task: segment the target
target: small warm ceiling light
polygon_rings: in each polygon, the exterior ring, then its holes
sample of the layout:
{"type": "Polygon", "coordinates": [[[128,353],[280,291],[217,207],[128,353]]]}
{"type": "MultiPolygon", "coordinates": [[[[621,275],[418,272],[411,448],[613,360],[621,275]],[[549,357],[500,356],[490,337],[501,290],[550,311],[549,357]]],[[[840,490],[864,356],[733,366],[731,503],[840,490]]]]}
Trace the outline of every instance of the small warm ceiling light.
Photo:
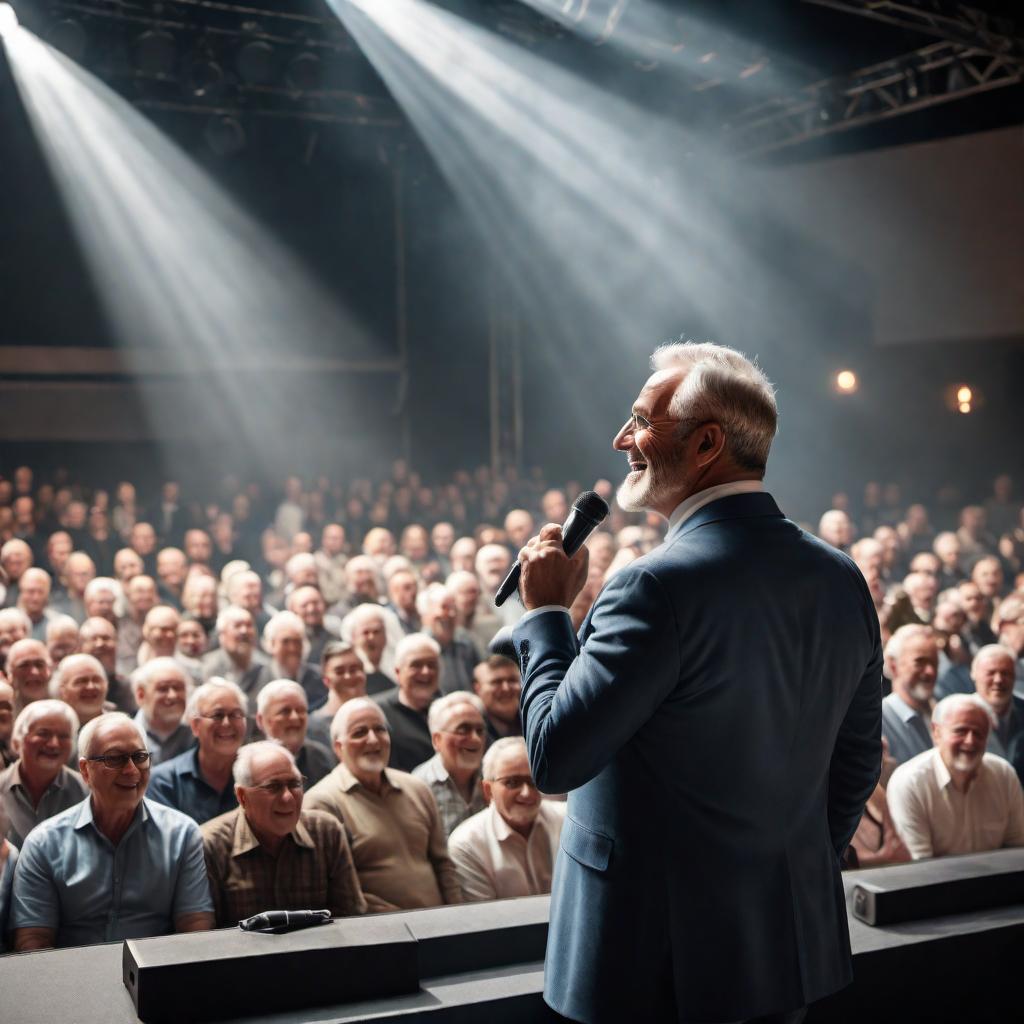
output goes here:
{"type": "MultiPolygon", "coordinates": [[[[968,414],[972,411],[972,407],[970,401],[961,401],[958,406],[960,414],[968,414]]],[[[962,389],[967,390],[969,394],[969,389],[962,389]]]]}
{"type": "Polygon", "coordinates": [[[4,3],[0,3],[0,37],[12,35],[19,26],[18,16],[11,5],[4,3]]]}
{"type": "Polygon", "coordinates": [[[969,386],[963,385],[957,389],[956,395],[957,401],[961,406],[961,411],[970,411],[962,408],[964,404],[970,405],[973,399],[973,394],[972,390],[969,386]]]}
{"type": "Polygon", "coordinates": [[[845,393],[852,393],[857,389],[858,381],[856,374],[852,371],[848,370],[842,370],[836,376],[835,382],[838,390],[845,393]]]}

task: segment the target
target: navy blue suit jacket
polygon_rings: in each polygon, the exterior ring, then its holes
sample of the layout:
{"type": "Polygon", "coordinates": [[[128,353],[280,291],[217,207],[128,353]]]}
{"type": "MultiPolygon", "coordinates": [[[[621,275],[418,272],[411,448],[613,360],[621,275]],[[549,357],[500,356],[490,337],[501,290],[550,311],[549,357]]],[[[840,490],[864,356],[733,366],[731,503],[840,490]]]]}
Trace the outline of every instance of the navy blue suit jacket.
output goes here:
{"type": "Polygon", "coordinates": [[[666,1019],[728,1021],[799,1007],[847,984],[852,979],[846,913],[839,862],[879,776],[882,655],[877,618],[866,584],[852,561],[785,519],[768,493],[727,496],[700,509],[657,549],[618,572],[603,590],[576,638],[566,613],[552,611],[529,617],[513,633],[523,672],[522,709],[531,767],[543,792],[571,791],[554,878],[545,983],[547,1003],[571,1019],[589,1022],[666,1019]]]}

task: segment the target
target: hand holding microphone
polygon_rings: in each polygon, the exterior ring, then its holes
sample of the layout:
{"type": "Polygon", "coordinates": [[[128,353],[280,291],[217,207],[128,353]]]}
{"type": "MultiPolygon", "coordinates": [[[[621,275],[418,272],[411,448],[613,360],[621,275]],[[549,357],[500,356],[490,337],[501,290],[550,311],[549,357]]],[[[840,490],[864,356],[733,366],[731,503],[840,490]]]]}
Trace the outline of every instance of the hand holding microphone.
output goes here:
{"type": "Polygon", "coordinates": [[[500,606],[518,587],[522,576],[522,600],[527,610],[549,604],[569,607],[587,580],[588,554],[582,543],[608,514],[608,504],[593,491],[588,491],[578,497],[564,525],[549,524],[520,551],[518,563],[514,564],[495,596],[495,603],[500,606]]]}

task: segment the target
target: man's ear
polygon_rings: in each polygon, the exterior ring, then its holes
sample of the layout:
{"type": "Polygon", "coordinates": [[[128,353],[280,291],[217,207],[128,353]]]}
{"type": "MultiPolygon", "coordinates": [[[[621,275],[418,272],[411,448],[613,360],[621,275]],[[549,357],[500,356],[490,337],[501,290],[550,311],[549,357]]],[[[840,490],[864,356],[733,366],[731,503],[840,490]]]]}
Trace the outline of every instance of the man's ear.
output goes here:
{"type": "Polygon", "coordinates": [[[702,468],[709,466],[720,456],[725,446],[725,434],[720,425],[714,422],[709,422],[701,425],[693,434],[697,447],[690,450],[694,452],[696,463],[702,468]]]}

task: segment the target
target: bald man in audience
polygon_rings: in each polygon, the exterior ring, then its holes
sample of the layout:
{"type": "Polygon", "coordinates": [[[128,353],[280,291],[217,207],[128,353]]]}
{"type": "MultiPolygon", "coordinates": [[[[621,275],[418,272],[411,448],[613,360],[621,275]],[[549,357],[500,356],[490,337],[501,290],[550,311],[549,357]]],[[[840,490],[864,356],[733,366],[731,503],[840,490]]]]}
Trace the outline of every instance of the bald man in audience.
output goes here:
{"type": "Polygon", "coordinates": [[[308,703],[305,691],[298,683],[288,679],[276,679],[261,689],[257,697],[256,727],[268,739],[276,741],[286,748],[293,757],[300,773],[310,786],[318,782],[332,770],[336,762],[330,749],[318,742],[308,738],[307,731],[309,718],[308,703]]]}
{"type": "Polygon", "coordinates": [[[79,774],[66,767],[79,733],[79,721],[73,709],[60,700],[45,699],[32,703],[20,713],[14,723],[12,737],[12,750],[18,759],[0,773],[0,801],[4,806],[9,823],[8,838],[20,849],[26,836],[41,822],[81,801],[87,793],[79,774]]]}
{"type": "Polygon", "coordinates": [[[327,812],[305,809],[303,775],[291,752],[274,742],[256,742],[241,749],[232,769],[239,808],[206,822],[202,827],[207,868],[218,927],[231,927],[240,920],[268,910],[328,909],[335,918],[365,913],[366,908],[343,823],[327,812]]]}
{"type": "Polygon", "coordinates": [[[159,765],[196,746],[196,739],[189,725],[183,718],[189,692],[189,680],[183,667],[172,658],[156,658],[143,665],[135,674],[135,697],[138,709],[134,719],[145,737],[147,749],[152,752],[152,765],[159,765]]]}
{"type": "Polygon", "coordinates": [[[130,717],[116,712],[95,718],[81,732],[79,769],[89,789],[88,798],[53,817],[32,831],[21,851],[12,894],[11,922],[17,951],[112,941],[212,928],[214,921],[199,827],[182,814],[144,799],[149,779],[149,756],[142,732],[130,717]]]}
{"type": "Polygon", "coordinates": [[[390,767],[410,772],[418,765],[429,759],[434,753],[428,721],[428,708],[437,695],[441,671],[440,648],[436,641],[424,633],[405,636],[396,647],[396,663],[397,687],[374,698],[383,711],[389,727],[390,767]]]}
{"type": "Polygon", "coordinates": [[[953,694],[938,702],[931,717],[935,746],[899,766],[892,775],[886,793],[893,822],[914,859],[980,852],[1002,848],[1024,846],[1024,791],[1012,766],[1001,757],[985,751],[990,731],[998,725],[993,709],[978,695],[953,694]]]}
{"type": "Polygon", "coordinates": [[[112,704],[107,702],[108,685],[104,669],[96,658],[87,654],[73,654],[66,658],[55,671],[52,682],[57,696],[74,710],[81,727],[104,712],[116,710],[112,704]]]}
{"type": "Polygon", "coordinates": [[[28,638],[15,642],[8,651],[6,663],[6,674],[15,692],[16,712],[20,710],[33,701],[43,699],[49,695],[49,685],[52,673],[52,660],[47,649],[43,643],[34,639],[28,638]]]}
{"type": "Polygon", "coordinates": [[[447,852],[447,842],[436,803],[427,785],[409,774],[388,767],[390,740],[387,723],[377,703],[362,697],[343,703],[332,724],[332,738],[340,764],[308,793],[303,805],[308,809],[328,811],[344,825],[352,843],[352,852],[361,887],[371,911],[420,908],[462,902],[456,872],[447,852]]]}
{"type": "Polygon", "coordinates": [[[248,610],[234,605],[230,605],[222,610],[217,617],[216,630],[219,641],[219,647],[206,653],[201,660],[206,679],[223,678],[236,683],[247,693],[254,690],[262,667],[269,663],[267,656],[257,649],[254,618],[248,610]]]}
{"type": "Polygon", "coordinates": [[[80,648],[80,636],[78,623],[68,615],[61,613],[57,613],[47,623],[45,642],[53,664],[57,667],[63,659],[70,655],[78,652],[80,648]]]}
{"type": "Polygon", "coordinates": [[[498,739],[488,750],[483,761],[483,791],[489,806],[460,824],[449,838],[449,853],[456,867],[463,897],[468,902],[546,894],[550,892],[566,805],[562,802],[543,800],[532,778],[525,741],[520,736],[498,739]]]}
{"type": "Polygon", "coordinates": [[[85,619],[79,630],[79,642],[82,653],[93,655],[101,664],[107,677],[108,689],[108,699],[115,705],[116,709],[132,715],[137,711],[133,685],[129,679],[118,674],[116,668],[117,633],[115,624],[103,617],[95,616],[85,619]]]}

